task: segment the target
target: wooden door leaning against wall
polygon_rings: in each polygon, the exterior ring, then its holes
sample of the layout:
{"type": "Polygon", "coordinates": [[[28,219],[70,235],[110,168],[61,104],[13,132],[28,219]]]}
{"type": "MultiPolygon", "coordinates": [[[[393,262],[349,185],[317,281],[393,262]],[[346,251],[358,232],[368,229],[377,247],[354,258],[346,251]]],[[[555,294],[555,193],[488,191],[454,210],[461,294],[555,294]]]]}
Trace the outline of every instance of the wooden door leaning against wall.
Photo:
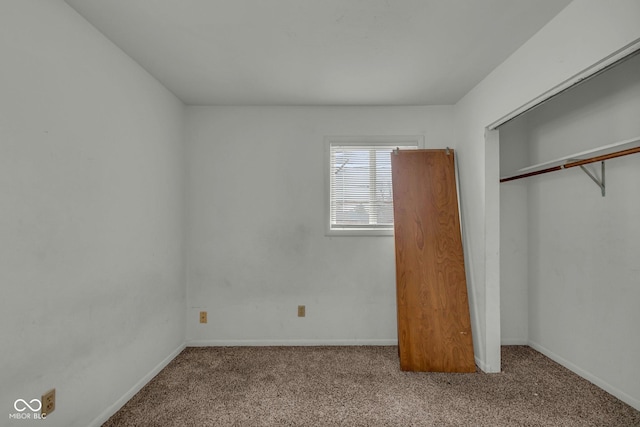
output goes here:
{"type": "Polygon", "coordinates": [[[454,149],[438,150],[397,150],[392,153],[392,167],[396,268],[396,286],[399,348],[401,369],[408,371],[475,372],[475,367],[457,196],[454,149]]]}

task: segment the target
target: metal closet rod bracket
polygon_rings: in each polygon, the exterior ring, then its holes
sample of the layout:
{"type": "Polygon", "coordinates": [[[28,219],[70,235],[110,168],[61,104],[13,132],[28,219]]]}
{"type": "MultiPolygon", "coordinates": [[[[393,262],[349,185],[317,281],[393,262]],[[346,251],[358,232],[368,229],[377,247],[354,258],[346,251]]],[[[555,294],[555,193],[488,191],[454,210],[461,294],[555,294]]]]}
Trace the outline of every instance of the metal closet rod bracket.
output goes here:
{"type": "Polygon", "coordinates": [[[592,172],[583,165],[579,165],[583,172],[587,174],[598,186],[601,190],[602,197],[605,197],[606,193],[605,182],[605,161],[601,161],[601,177],[599,178],[592,172]]]}

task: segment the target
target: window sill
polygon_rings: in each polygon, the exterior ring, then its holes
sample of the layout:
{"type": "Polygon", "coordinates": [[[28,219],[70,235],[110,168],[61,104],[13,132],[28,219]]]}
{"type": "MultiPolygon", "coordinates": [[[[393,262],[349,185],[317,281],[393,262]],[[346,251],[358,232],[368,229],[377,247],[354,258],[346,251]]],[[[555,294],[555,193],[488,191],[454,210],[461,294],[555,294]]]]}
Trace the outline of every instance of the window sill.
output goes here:
{"type": "Polygon", "coordinates": [[[332,230],[325,230],[325,237],[336,237],[340,236],[351,237],[360,237],[383,236],[394,236],[394,230],[392,229],[383,230],[379,229],[334,229],[332,230]]]}

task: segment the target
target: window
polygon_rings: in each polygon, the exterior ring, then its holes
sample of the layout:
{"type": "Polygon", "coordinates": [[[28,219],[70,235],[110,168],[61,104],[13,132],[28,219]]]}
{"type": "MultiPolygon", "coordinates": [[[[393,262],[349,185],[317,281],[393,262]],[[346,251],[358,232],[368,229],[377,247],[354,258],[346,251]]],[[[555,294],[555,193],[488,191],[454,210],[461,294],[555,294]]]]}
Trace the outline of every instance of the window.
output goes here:
{"type": "Polygon", "coordinates": [[[421,135],[410,137],[327,137],[326,148],[328,156],[327,181],[328,202],[327,207],[327,235],[393,235],[393,205],[391,171],[391,152],[396,149],[417,149],[423,146],[421,135]]]}

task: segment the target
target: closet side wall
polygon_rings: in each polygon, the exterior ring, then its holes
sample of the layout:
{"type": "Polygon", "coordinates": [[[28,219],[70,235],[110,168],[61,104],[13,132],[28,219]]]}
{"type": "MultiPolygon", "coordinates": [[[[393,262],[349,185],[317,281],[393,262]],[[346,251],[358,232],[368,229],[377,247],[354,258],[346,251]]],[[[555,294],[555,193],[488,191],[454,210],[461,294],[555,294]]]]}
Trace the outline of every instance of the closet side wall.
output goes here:
{"type": "MultiPolygon", "coordinates": [[[[548,174],[528,179],[528,282],[529,341],[532,346],[571,368],[620,398],[640,409],[640,371],[637,366],[640,343],[637,327],[640,323],[640,220],[640,154],[606,161],[606,197],[602,197],[599,188],[578,168],[548,174]]],[[[608,144],[640,135],[640,55],[535,110],[527,116],[529,157],[532,164],[608,144]]],[[[589,166],[600,174],[600,163],[589,166]]]]}
{"type": "MultiPolygon", "coordinates": [[[[502,345],[526,345],[528,341],[528,209],[527,205],[528,195],[528,183],[525,179],[503,183],[500,187],[500,323],[502,345]]],[[[507,175],[530,164],[527,145],[527,130],[525,120],[519,119],[509,123],[500,128],[500,176],[507,175]]]]}

